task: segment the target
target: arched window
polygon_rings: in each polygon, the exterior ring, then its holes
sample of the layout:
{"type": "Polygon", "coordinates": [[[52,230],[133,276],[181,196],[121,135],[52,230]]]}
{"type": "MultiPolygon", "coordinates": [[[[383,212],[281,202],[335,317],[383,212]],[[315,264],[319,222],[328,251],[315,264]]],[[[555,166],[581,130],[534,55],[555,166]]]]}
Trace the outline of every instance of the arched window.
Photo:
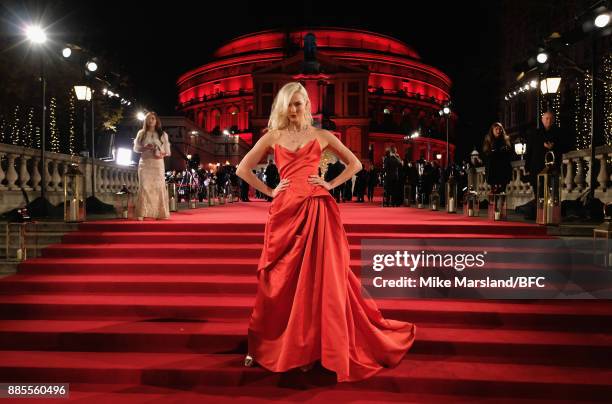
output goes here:
{"type": "Polygon", "coordinates": [[[201,110],[199,111],[198,111],[196,123],[199,126],[203,128],[205,128],[206,122],[206,112],[205,110],[201,110]]]}
{"type": "Polygon", "coordinates": [[[230,127],[236,127],[236,129],[239,125],[239,108],[235,106],[231,106],[228,110],[230,127]]]}
{"type": "Polygon", "coordinates": [[[221,123],[221,111],[217,109],[213,109],[211,113],[211,130],[215,130],[213,129],[218,128],[220,129],[221,123]]]}

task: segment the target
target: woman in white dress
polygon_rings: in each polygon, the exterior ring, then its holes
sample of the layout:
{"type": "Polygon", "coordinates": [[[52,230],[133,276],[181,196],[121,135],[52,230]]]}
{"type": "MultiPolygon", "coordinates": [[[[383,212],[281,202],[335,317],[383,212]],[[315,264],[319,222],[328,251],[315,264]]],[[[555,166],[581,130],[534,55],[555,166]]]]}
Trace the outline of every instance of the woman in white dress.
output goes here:
{"type": "Polygon", "coordinates": [[[164,171],[164,157],[170,156],[170,145],[167,133],[162,130],[161,121],[155,112],[149,112],[145,117],[143,128],[138,133],[134,142],[134,151],[141,154],[138,170],[139,186],[136,201],[136,216],[140,221],[147,217],[161,219],[169,218],[168,194],[165,182],[164,171]]]}

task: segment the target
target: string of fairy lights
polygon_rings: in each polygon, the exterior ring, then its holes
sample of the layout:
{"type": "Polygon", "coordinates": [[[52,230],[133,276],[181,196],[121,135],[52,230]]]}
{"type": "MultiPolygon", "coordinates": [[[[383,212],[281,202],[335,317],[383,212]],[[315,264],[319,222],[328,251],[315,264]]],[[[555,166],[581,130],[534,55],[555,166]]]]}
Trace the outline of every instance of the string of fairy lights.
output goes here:
{"type": "Polygon", "coordinates": [[[59,153],[60,149],[59,132],[57,128],[57,121],[56,117],[57,105],[55,97],[51,97],[49,104],[49,123],[50,145],[50,151],[57,153],[59,153]]]}
{"type": "Polygon", "coordinates": [[[15,145],[22,145],[20,136],[21,132],[20,123],[19,125],[20,119],[20,106],[16,104],[13,114],[13,116],[11,128],[11,135],[10,139],[12,139],[15,145]]]}
{"type": "Polygon", "coordinates": [[[7,143],[6,132],[6,126],[7,124],[5,119],[1,117],[0,122],[0,142],[5,143],[7,143]]]}
{"type": "Polygon", "coordinates": [[[27,122],[26,127],[24,132],[25,134],[25,139],[24,146],[31,148],[33,146],[34,128],[33,120],[34,116],[34,107],[30,107],[28,113],[27,122]]]}
{"type": "Polygon", "coordinates": [[[604,138],[607,145],[612,145],[612,54],[609,54],[604,57],[602,66],[603,86],[603,99],[604,122],[603,121],[604,129],[604,138]]]}
{"type": "Polygon", "coordinates": [[[561,92],[558,92],[553,95],[552,100],[552,111],[555,117],[555,122],[558,127],[562,127],[561,112],[561,92]]]}
{"type": "MultiPolygon", "coordinates": [[[[74,155],[78,153],[77,139],[78,133],[76,126],[78,117],[76,95],[70,88],[67,92],[68,103],[66,110],[64,124],[60,124],[58,118],[58,97],[50,97],[47,111],[48,117],[47,126],[49,151],[74,155]]],[[[10,115],[0,117],[0,143],[10,144],[32,148],[40,148],[40,137],[41,127],[37,125],[36,108],[32,106],[25,108],[19,105],[15,105],[10,115]]],[[[119,98],[122,106],[131,106],[132,102],[121,97],[116,93],[106,89],[101,93],[109,98],[119,98]]]]}
{"type": "Polygon", "coordinates": [[[76,132],[75,128],[76,114],[76,97],[73,92],[71,92],[69,102],[69,125],[68,129],[69,135],[69,152],[71,155],[75,155],[77,151],[76,150],[76,132]]]}
{"type": "Polygon", "coordinates": [[[577,82],[575,97],[575,120],[576,146],[578,150],[585,149],[590,146],[591,114],[591,100],[592,96],[591,85],[592,77],[590,73],[587,71],[577,82]]]}

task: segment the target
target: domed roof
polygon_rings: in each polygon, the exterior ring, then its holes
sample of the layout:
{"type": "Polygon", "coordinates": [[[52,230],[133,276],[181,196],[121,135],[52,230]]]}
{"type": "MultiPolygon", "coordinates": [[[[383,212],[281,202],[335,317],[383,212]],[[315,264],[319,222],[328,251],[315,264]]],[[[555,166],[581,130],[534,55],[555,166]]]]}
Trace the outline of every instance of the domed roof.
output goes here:
{"type": "Polygon", "coordinates": [[[317,48],[321,50],[350,49],[395,55],[421,60],[419,54],[412,48],[400,40],[384,35],[362,30],[342,28],[324,27],[326,28],[298,29],[287,33],[280,30],[269,30],[245,35],[231,40],[217,49],[213,56],[215,58],[231,57],[243,54],[276,51],[281,51],[291,44],[302,46],[304,36],[309,33],[314,34],[316,38],[317,48]]]}

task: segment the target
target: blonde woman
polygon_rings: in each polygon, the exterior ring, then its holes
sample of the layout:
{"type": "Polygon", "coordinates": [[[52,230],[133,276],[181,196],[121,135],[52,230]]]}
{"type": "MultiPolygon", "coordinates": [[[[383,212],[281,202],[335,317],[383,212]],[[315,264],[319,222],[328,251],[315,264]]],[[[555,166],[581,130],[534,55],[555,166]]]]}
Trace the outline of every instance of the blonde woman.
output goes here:
{"type": "Polygon", "coordinates": [[[397,365],[414,341],[415,328],[413,324],[383,318],[374,301],[363,297],[359,279],[349,268],[349,247],[337,203],[328,191],[344,183],[363,167],[357,157],[330,132],[313,127],[309,97],[304,87],[298,83],[289,83],[280,90],[274,102],[267,131],[238,165],[237,174],[260,192],[273,198],[265,229],[264,244],[257,271],[258,289],[248,328],[248,352],[244,364],[251,367],[256,362],[270,371],[281,372],[298,367],[307,372],[317,360],[324,367],[335,372],[339,382],[360,380],[371,376],[383,368],[397,365]],[[254,175],[251,170],[267,155],[269,149],[273,151],[281,177],[279,185],[272,189],[254,175]],[[328,148],[347,164],[345,171],[329,182],[317,176],[322,151],[328,148]]]}
{"type": "Polygon", "coordinates": [[[134,151],[141,154],[138,170],[139,184],[135,207],[137,220],[142,220],[146,217],[158,219],[165,219],[169,218],[168,194],[165,182],[164,171],[164,157],[170,156],[170,145],[167,133],[162,130],[161,121],[155,112],[149,112],[145,117],[143,127],[138,133],[134,142],[134,151]]]}

